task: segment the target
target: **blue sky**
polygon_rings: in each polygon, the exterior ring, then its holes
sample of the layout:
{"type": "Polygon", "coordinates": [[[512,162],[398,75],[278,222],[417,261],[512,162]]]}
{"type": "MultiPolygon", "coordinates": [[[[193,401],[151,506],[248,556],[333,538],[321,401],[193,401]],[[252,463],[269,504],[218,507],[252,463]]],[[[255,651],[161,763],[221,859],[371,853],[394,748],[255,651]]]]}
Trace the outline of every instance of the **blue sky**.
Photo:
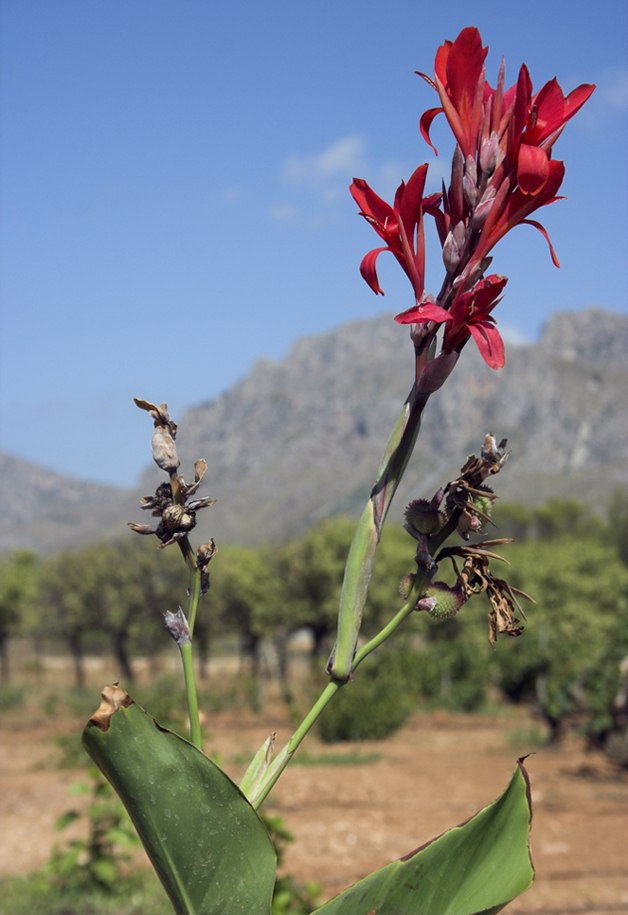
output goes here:
{"type": "MultiPolygon", "coordinates": [[[[281,358],[296,338],[386,311],[400,311],[412,305],[411,287],[392,259],[379,259],[384,298],[374,296],[358,274],[359,261],[377,238],[360,218],[346,188],[355,174],[390,200],[398,183],[423,162],[430,162],[431,187],[437,189],[454,149],[444,123],[434,126],[438,160],[419,136],[418,119],[437,97],[413,70],[432,71],[436,47],[468,25],[478,26],[489,49],[486,74],[493,85],[503,53],[508,84],[514,82],[521,62],[527,62],[536,89],[555,75],[566,93],[585,81],[599,85],[590,102],[568,125],[553,152],[568,168],[562,192],[570,198],[541,211],[563,268],[553,268],[541,234],[522,225],[499,244],[492,269],[511,278],[497,318],[510,339],[534,339],[551,311],[596,305],[626,309],[626,117],[628,102],[625,1],[529,0],[509,4],[383,0],[220,2],[213,0],[4,0],[2,13],[3,175],[2,445],[7,450],[65,473],[131,486],[149,459],[146,418],[132,404],[133,395],[169,404],[173,415],[217,395],[244,375],[258,356],[281,358]]],[[[443,270],[433,245],[425,278],[428,291],[439,291],[443,270]]]]}

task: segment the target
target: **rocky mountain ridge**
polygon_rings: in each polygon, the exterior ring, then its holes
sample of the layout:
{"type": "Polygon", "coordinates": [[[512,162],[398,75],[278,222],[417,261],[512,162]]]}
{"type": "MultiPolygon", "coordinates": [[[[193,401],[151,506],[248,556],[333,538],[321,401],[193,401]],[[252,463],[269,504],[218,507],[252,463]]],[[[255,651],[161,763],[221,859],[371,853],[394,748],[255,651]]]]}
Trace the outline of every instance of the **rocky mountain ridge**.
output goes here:
{"type": "MultiPolygon", "coordinates": [[[[320,518],[333,513],[358,514],[368,494],[386,442],[412,381],[413,355],[407,329],[395,324],[387,314],[347,325],[325,334],[298,340],[282,362],[259,359],[247,376],[225,393],[174,418],[179,422],[178,447],[184,477],[192,477],[194,459],[204,457],[209,467],[201,492],[218,498],[215,506],[199,515],[198,537],[211,534],[220,542],[259,542],[296,536],[320,518]]],[[[503,499],[537,503],[551,496],[575,496],[604,511],[614,487],[628,485],[628,316],[596,308],[553,314],[538,344],[507,347],[506,367],[497,373],[487,367],[470,342],[446,385],[430,399],[416,449],[390,515],[399,522],[407,500],[429,495],[454,476],[468,454],[477,451],[487,430],[510,440],[511,456],[495,487],[503,499]]],[[[12,544],[45,548],[69,544],[115,529],[122,533],[125,520],[147,521],[137,504],[137,495],[149,493],[161,479],[155,467],[146,471],[139,494],[104,488],[101,520],[97,490],[76,488],[74,497],[64,482],[65,500],[56,501],[33,485],[28,511],[19,520],[11,505],[0,527],[2,548],[12,544]],[[68,515],[65,528],[58,516],[61,504],[68,515]],[[46,532],[48,547],[39,534],[46,532]]],[[[4,489],[15,471],[1,476],[4,489]]]]}

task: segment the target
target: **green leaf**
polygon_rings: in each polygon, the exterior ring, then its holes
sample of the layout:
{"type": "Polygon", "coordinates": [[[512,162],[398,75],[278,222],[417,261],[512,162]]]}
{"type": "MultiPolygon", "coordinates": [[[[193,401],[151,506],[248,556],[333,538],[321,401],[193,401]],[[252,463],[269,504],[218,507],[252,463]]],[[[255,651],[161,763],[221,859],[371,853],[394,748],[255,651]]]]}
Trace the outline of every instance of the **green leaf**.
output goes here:
{"type": "MultiPolygon", "coordinates": [[[[101,714],[102,706],[86,726],[82,738],[85,749],[115,789],[126,807],[150,859],[178,915],[245,915],[269,913],[275,878],[276,857],[272,843],[260,818],[234,783],[213,762],[186,740],[160,726],[121,690],[115,690],[127,698],[101,714]]],[[[106,690],[103,694],[103,705],[108,702],[106,690]]]]}
{"type": "Polygon", "coordinates": [[[531,886],[534,876],[529,850],[529,835],[531,812],[527,774],[520,759],[517,768],[507,788],[497,800],[465,823],[452,829],[424,846],[368,876],[318,909],[312,915],[366,915],[375,911],[379,915],[475,915],[493,915],[531,886]]]}

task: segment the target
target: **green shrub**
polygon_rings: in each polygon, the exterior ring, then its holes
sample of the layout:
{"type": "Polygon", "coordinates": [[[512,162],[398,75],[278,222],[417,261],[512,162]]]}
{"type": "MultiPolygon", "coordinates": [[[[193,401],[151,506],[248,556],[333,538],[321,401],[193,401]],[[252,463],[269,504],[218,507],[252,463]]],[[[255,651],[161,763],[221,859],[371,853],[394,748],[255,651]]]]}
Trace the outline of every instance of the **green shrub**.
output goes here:
{"type": "Polygon", "coordinates": [[[385,651],[365,661],[356,672],[355,680],[348,683],[329,705],[319,720],[318,731],[321,738],[326,742],[370,740],[384,739],[394,733],[406,722],[414,707],[414,702],[408,690],[408,681],[395,659],[395,651],[385,651]]]}

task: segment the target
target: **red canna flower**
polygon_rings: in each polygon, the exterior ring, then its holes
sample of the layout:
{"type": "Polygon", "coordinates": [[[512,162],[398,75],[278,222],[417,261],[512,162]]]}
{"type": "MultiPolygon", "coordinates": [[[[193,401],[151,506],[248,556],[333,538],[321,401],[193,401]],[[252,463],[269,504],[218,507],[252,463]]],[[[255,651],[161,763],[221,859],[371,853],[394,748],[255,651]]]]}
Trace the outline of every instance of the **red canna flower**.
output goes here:
{"type": "Polygon", "coordinates": [[[428,166],[425,164],[416,169],[406,185],[403,181],[397,190],[393,208],[380,198],[363,179],[354,179],[349,191],[360,208],[360,214],[366,219],[385,242],[386,246],[369,251],[361,262],[360,271],[364,279],[376,294],[384,294],[379,284],[376,269],[376,258],[384,251],[391,251],[409,278],[414,290],[417,303],[423,303],[423,320],[444,321],[449,317],[445,310],[428,301],[424,291],[425,257],[423,211],[436,206],[440,195],[432,195],[423,199],[423,193],[428,166]]]}
{"type": "Polygon", "coordinates": [[[433,81],[427,74],[419,73],[438,93],[443,107],[431,109],[423,114],[420,123],[420,130],[429,145],[436,150],[429,137],[429,129],[435,116],[444,111],[465,159],[475,153],[478,132],[483,120],[484,100],[483,96],[485,69],[484,63],[489,47],[483,48],[480,33],[475,27],[463,29],[454,43],[448,40],[438,49],[435,61],[435,77],[433,81]]]}
{"type": "MultiPolygon", "coordinates": [[[[467,243],[463,258],[451,262],[451,238],[448,247],[448,269],[467,277],[482,261],[497,241],[516,224],[525,223],[536,226],[549,239],[543,227],[526,217],[535,210],[560,198],[556,196],[564,175],[564,164],[551,159],[552,148],[567,122],[589,98],[596,86],[582,85],[565,97],[555,78],[534,95],[527,67],[522,64],[517,83],[504,91],[504,63],[500,66],[497,88],[493,89],[486,80],[484,63],[488,49],[484,47],[478,29],[471,27],[463,30],[454,42],[446,41],[436,53],[434,78],[420,74],[439,94],[441,107],[425,111],[420,122],[421,134],[434,149],[428,132],[437,113],[444,112],[458,143],[461,153],[452,173],[452,185],[443,200],[445,211],[440,218],[439,235],[458,227],[457,255],[461,250],[461,235],[467,243]],[[458,226],[462,220],[465,232],[458,226]]],[[[553,262],[558,266],[558,261],[550,243],[553,262]]]]}
{"type": "Polygon", "coordinates": [[[459,292],[453,302],[450,314],[451,322],[446,326],[442,348],[444,353],[459,352],[470,335],[475,340],[482,356],[489,366],[494,369],[502,368],[506,360],[503,341],[495,325],[496,321],[490,313],[501,300],[500,294],[507,282],[507,277],[495,274],[480,281],[468,292],[459,292]]]}

